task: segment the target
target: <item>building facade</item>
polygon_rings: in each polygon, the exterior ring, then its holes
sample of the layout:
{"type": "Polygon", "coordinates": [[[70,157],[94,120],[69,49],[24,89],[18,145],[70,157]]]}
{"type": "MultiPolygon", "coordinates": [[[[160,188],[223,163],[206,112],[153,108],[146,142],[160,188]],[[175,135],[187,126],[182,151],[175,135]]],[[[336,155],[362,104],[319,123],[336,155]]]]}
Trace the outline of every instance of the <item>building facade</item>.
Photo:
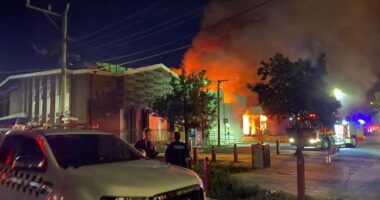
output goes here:
{"type": "MultiPolygon", "coordinates": [[[[67,70],[67,92],[65,96],[64,118],[69,119],[75,119],[77,123],[89,125],[103,131],[112,132],[131,142],[134,142],[141,137],[142,129],[151,128],[157,133],[154,134],[157,140],[160,140],[167,137],[167,126],[165,121],[158,117],[153,116],[149,111],[148,106],[150,102],[157,97],[165,94],[170,91],[170,81],[173,76],[177,76],[168,68],[161,64],[154,65],[135,69],[126,69],[119,66],[101,63],[88,66],[86,69],[72,70],[67,70]]],[[[8,126],[18,123],[45,124],[53,124],[59,122],[61,113],[59,112],[60,100],[61,69],[40,72],[23,74],[10,76],[0,84],[0,124],[4,126],[8,126]]]]}
{"type": "MultiPolygon", "coordinates": [[[[120,66],[102,63],[90,65],[85,69],[67,70],[67,92],[65,96],[63,115],[65,119],[75,119],[77,123],[87,125],[100,130],[113,133],[132,143],[140,139],[145,128],[153,129],[153,140],[158,141],[167,141],[170,136],[167,122],[161,118],[153,115],[149,106],[156,98],[164,95],[171,91],[170,82],[173,77],[179,77],[173,71],[161,64],[137,68],[125,68],[120,66]]],[[[60,123],[60,99],[61,69],[15,75],[9,77],[0,83],[0,125],[8,127],[16,123],[47,124],[60,123]]],[[[257,137],[268,131],[270,135],[285,134],[285,127],[274,121],[266,118],[260,106],[247,108],[247,97],[221,91],[220,114],[220,138],[221,144],[231,144],[248,140],[253,137],[257,137]]],[[[207,144],[217,144],[218,136],[217,121],[206,137],[201,135],[205,134],[195,130],[190,134],[193,146],[205,143],[202,138],[208,138],[207,144]]]]}

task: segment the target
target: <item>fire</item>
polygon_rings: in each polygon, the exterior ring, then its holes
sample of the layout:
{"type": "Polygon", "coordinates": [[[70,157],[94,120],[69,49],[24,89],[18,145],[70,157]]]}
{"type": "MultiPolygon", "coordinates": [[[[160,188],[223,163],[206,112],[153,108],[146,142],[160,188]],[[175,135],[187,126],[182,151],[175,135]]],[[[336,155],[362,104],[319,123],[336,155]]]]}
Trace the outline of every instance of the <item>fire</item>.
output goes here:
{"type": "Polygon", "coordinates": [[[250,116],[248,115],[243,115],[243,132],[245,135],[249,135],[250,133],[250,116]]]}
{"type": "MultiPolygon", "coordinates": [[[[250,105],[257,104],[255,94],[250,91],[247,87],[247,83],[253,83],[257,78],[256,72],[258,67],[252,65],[252,59],[235,51],[224,44],[226,41],[217,41],[213,40],[206,34],[201,33],[194,39],[192,48],[189,49],[184,56],[183,64],[187,73],[196,73],[202,70],[206,70],[209,78],[213,83],[209,89],[213,91],[217,91],[216,80],[229,80],[221,84],[221,90],[224,92],[247,96],[250,105]]],[[[230,101],[229,96],[227,94],[226,101],[230,101]]]]}
{"type": "Polygon", "coordinates": [[[180,68],[171,68],[171,70],[175,73],[179,75],[182,73],[182,69],[180,68]]]}

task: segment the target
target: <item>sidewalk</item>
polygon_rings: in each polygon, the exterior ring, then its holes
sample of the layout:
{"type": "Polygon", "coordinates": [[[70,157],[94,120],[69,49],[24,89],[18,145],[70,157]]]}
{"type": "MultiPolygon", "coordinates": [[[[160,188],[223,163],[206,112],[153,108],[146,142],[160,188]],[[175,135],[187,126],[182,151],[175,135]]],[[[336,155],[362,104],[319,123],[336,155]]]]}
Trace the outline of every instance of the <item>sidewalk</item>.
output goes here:
{"type": "MultiPolygon", "coordinates": [[[[306,194],[315,198],[326,199],[369,200],[376,200],[380,199],[380,190],[378,189],[380,185],[380,158],[367,153],[372,151],[358,148],[353,150],[347,149],[342,149],[339,157],[335,156],[330,164],[325,163],[325,156],[324,152],[313,150],[303,150],[305,159],[306,190],[306,194]]],[[[281,155],[276,155],[275,144],[271,142],[271,167],[263,169],[252,169],[252,162],[250,144],[238,144],[238,161],[237,165],[243,166],[250,169],[250,171],[233,175],[238,179],[248,184],[257,185],[265,189],[272,190],[279,190],[295,194],[297,193],[296,174],[296,166],[295,149],[288,144],[281,144],[281,155]]],[[[233,145],[225,145],[216,148],[216,160],[220,163],[233,163],[233,145]]],[[[197,148],[199,153],[198,155],[199,163],[207,157],[211,160],[210,146],[203,148],[197,148]]]]}
{"type": "MultiPolygon", "coordinates": [[[[325,163],[325,156],[322,152],[316,151],[305,151],[306,194],[319,199],[361,199],[365,200],[372,199],[380,199],[380,192],[376,193],[374,187],[379,187],[380,182],[379,165],[375,165],[377,160],[371,159],[360,159],[352,157],[348,155],[341,155],[339,158],[335,156],[330,164],[325,163]],[[369,172],[366,168],[371,169],[369,172]]],[[[249,172],[240,173],[233,176],[248,184],[258,185],[263,188],[270,190],[280,190],[292,193],[297,195],[296,170],[296,159],[294,155],[294,150],[282,150],[280,155],[276,155],[272,150],[271,157],[271,167],[263,169],[252,169],[252,161],[250,154],[238,154],[239,162],[237,164],[251,169],[249,172]]],[[[217,162],[224,163],[233,163],[233,155],[230,153],[218,153],[216,157],[217,162]]],[[[207,156],[211,160],[211,154],[207,153],[199,153],[199,158],[200,162],[207,156]]]]}

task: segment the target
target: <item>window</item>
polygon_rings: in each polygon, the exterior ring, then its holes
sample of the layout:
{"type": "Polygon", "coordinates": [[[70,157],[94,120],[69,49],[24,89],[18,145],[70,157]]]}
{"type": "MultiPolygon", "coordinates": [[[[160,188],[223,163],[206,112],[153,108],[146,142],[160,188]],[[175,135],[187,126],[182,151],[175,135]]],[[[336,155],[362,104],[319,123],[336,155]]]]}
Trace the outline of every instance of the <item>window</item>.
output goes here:
{"type": "Polygon", "coordinates": [[[46,137],[56,159],[59,164],[62,168],[74,167],[74,168],[87,165],[94,165],[115,162],[123,162],[135,160],[142,158],[133,147],[123,141],[119,138],[113,135],[103,134],[69,134],[67,135],[50,135],[46,137]]]}
{"type": "Polygon", "coordinates": [[[26,170],[30,170],[37,171],[46,169],[46,160],[44,154],[35,139],[24,136],[14,135],[13,136],[9,136],[5,138],[4,142],[0,149],[0,163],[1,163],[7,166],[21,169],[26,170]]]}

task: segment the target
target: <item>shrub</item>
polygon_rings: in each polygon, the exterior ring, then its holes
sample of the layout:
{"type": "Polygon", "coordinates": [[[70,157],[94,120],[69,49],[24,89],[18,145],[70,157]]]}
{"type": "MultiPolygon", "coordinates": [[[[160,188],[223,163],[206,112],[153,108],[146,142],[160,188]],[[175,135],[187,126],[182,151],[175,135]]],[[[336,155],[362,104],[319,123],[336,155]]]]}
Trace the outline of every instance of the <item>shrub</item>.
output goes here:
{"type": "Polygon", "coordinates": [[[242,183],[235,179],[231,177],[228,171],[224,169],[220,169],[212,167],[211,170],[211,187],[208,194],[210,197],[220,199],[220,200],[225,199],[242,199],[257,195],[259,191],[259,187],[257,186],[251,186],[242,184],[242,183]]]}
{"type": "MultiPolygon", "coordinates": [[[[232,164],[226,165],[212,163],[210,167],[211,173],[211,187],[208,192],[208,196],[220,200],[234,199],[239,200],[249,199],[262,200],[294,200],[297,198],[295,196],[288,193],[277,191],[270,191],[261,189],[258,185],[247,185],[232,177],[231,174],[249,171],[249,169],[244,167],[232,164]]],[[[202,177],[203,173],[202,165],[193,166],[195,167],[192,169],[202,177]]]]}

